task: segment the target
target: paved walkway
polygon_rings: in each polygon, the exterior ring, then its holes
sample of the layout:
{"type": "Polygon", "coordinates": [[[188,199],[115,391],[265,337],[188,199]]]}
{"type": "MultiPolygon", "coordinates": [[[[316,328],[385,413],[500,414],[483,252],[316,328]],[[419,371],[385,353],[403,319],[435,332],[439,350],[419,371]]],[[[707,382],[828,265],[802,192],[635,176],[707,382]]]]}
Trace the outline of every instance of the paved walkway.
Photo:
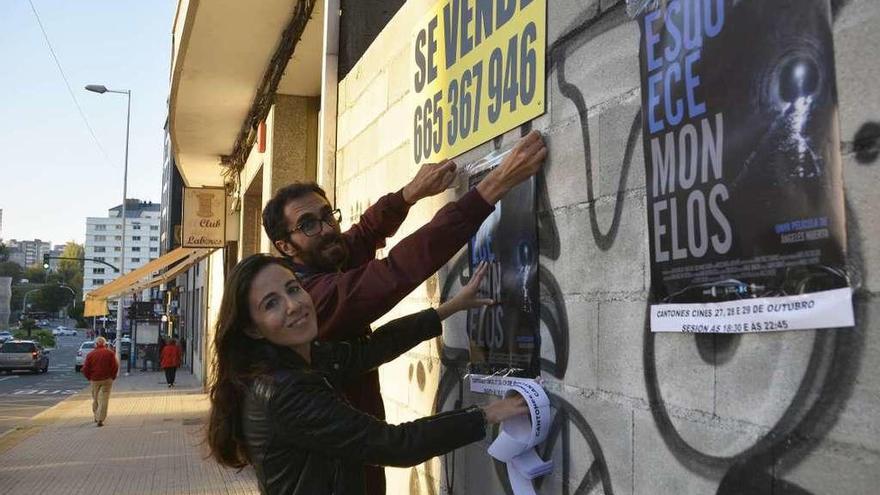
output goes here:
{"type": "Polygon", "coordinates": [[[96,427],[92,418],[90,393],[86,389],[36,416],[28,424],[0,437],[0,492],[6,495],[61,494],[67,495],[136,494],[258,494],[256,483],[251,468],[240,471],[223,468],[207,457],[203,439],[208,407],[207,399],[188,372],[180,370],[176,389],[167,389],[162,372],[133,372],[130,376],[117,378],[112,391],[107,419],[103,428],[96,427]]]}

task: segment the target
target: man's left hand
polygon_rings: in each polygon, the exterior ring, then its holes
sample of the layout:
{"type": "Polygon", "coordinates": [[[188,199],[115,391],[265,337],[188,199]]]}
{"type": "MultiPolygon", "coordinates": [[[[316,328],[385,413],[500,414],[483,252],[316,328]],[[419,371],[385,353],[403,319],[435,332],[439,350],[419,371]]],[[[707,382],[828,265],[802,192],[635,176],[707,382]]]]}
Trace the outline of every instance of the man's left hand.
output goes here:
{"type": "Polygon", "coordinates": [[[412,205],[421,199],[441,193],[448,188],[456,177],[456,163],[450,160],[445,160],[439,163],[427,163],[422,165],[416,175],[403,189],[403,198],[408,204],[412,205]]]}

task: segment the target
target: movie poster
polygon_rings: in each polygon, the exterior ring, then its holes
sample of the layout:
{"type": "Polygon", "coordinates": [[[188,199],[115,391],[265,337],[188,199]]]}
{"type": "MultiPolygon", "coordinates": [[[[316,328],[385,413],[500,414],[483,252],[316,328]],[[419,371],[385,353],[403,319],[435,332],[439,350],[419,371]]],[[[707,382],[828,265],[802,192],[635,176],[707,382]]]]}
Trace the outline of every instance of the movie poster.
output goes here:
{"type": "Polygon", "coordinates": [[[845,267],[846,236],[830,8],[828,0],[671,0],[636,17],[641,31],[640,61],[652,285],[651,328],[653,332],[755,332],[853,326],[852,295],[845,267]]]}
{"type": "MultiPolygon", "coordinates": [[[[480,296],[495,299],[494,305],[468,311],[467,321],[472,375],[490,375],[494,374],[533,378],[539,374],[540,334],[539,321],[537,224],[535,214],[536,189],[535,179],[531,178],[507,193],[470,241],[467,247],[471,274],[483,260],[489,264],[488,272],[481,285],[480,296]]],[[[469,176],[469,185],[474,188],[489,170],[469,176]]]]}

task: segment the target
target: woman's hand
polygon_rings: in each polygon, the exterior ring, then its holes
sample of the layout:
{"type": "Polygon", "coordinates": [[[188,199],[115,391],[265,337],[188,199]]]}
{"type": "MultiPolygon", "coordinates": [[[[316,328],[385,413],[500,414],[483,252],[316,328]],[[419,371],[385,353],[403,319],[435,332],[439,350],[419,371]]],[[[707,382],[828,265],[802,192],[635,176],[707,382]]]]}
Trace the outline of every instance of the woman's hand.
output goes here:
{"type": "Polygon", "coordinates": [[[452,298],[439,306],[436,310],[441,320],[443,320],[455,313],[462,310],[467,309],[494,304],[493,300],[489,298],[480,298],[478,295],[480,285],[488,270],[488,265],[485,261],[480,263],[474,273],[467,285],[463,288],[452,298]]]}
{"type": "Polygon", "coordinates": [[[528,408],[523,397],[519,395],[515,395],[491,403],[483,407],[488,424],[498,424],[512,417],[520,415],[528,414],[528,408]]]}

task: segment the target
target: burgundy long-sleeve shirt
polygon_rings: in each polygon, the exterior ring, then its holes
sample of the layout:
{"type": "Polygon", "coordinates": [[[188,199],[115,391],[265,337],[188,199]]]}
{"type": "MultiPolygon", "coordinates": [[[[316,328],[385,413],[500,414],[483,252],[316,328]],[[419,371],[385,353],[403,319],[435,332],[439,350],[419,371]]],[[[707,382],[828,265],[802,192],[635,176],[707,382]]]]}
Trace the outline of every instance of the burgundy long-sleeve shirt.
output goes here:
{"type": "MultiPolygon", "coordinates": [[[[476,190],[472,189],[459,199],[446,205],[437,212],[431,221],[403,239],[390,250],[385,259],[375,259],[377,249],[384,247],[386,238],[393,236],[404,220],[409,210],[401,191],[385,195],[363,213],[358,223],[342,234],[349,249],[349,258],[345,267],[338,272],[318,273],[304,266],[298,266],[298,272],[315,305],[319,329],[319,340],[342,340],[356,338],[370,333],[370,324],[391,310],[394,306],[447,262],[476,232],[495,207],[486,202],[476,190]]],[[[354,406],[381,419],[385,417],[379,386],[378,371],[373,371],[346,386],[345,395],[354,406]]]]}

